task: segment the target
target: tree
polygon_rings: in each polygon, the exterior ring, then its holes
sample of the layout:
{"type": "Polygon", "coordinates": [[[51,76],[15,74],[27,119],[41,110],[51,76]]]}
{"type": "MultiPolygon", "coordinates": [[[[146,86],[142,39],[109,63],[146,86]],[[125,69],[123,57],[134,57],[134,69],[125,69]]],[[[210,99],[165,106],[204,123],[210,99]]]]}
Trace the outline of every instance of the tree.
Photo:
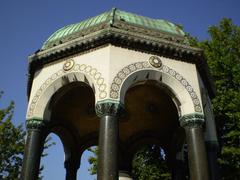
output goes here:
{"type": "Polygon", "coordinates": [[[87,150],[89,151],[94,154],[92,155],[94,156],[89,156],[88,161],[91,166],[88,170],[89,171],[91,175],[93,175],[97,174],[97,160],[98,148],[96,147],[92,147],[87,150]]]}
{"type": "Polygon", "coordinates": [[[229,180],[238,179],[240,176],[240,27],[234,25],[231,19],[224,18],[220,21],[219,25],[210,27],[209,30],[210,39],[199,43],[199,46],[204,49],[204,53],[208,63],[210,71],[215,81],[216,88],[217,92],[216,97],[212,101],[219,137],[221,147],[221,153],[219,157],[219,162],[223,179],[229,180]]]}
{"type": "MultiPolygon", "coordinates": [[[[24,145],[25,141],[24,138],[26,133],[25,132],[22,128],[22,124],[16,127],[12,124],[11,120],[13,115],[14,105],[12,101],[9,106],[3,109],[0,109],[0,179],[7,180],[14,180],[19,179],[20,171],[21,169],[24,150],[24,145]]],[[[3,92],[0,92],[0,99],[1,99],[3,92]]]]}
{"type": "Polygon", "coordinates": [[[145,179],[152,180],[170,180],[171,178],[170,170],[169,169],[166,162],[165,155],[164,151],[158,146],[154,145],[150,145],[143,148],[136,153],[134,158],[133,160],[132,169],[133,179],[142,180],[147,180],[145,179]]]}
{"type": "MultiPolygon", "coordinates": [[[[11,122],[13,116],[14,110],[14,103],[12,100],[7,108],[0,109],[0,179],[3,180],[16,180],[20,178],[21,168],[22,168],[23,158],[25,143],[25,139],[26,133],[23,128],[22,125],[16,126],[11,122]]],[[[55,144],[55,143],[50,140],[52,139],[48,137],[45,142],[44,147],[45,150],[55,144]]],[[[41,173],[44,167],[42,165],[40,168],[39,179],[43,179],[41,173]]],[[[47,153],[43,153],[41,157],[44,157],[48,155],[47,153]]],[[[0,101],[2,96],[3,92],[0,92],[0,101]]]]}
{"type": "MultiPolygon", "coordinates": [[[[170,176],[169,170],[166,163],[164,151],[158,146],[154,145],[150,145],[152,146],[146,146],[138,151],[135,155],[133,161],[132,168],[132,173],[133,179],[142,180],[147,180],[145,179],[152,180],[170,180],[171,178],[171,174],[170,176]]],[[[97,159],[98,149],[99,148],[95,147],[94,148],[90,148],[87,150],[91,152],[95,155],[89,157],[88,160],[91,166],[88,170],[89,171],[91,175],[93,175],[97,174],[97,159]]]]}

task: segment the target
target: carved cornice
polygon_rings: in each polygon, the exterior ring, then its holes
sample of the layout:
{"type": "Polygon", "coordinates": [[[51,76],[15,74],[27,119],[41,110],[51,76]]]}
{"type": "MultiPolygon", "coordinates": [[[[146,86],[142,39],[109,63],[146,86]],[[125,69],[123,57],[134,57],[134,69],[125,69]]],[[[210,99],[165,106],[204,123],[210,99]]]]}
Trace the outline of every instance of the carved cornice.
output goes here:
{"type": "Polygon", "coordinates": [[[194,113],[190,114],[184,115],[180,118],[180,124],[182,127],[195,128],[202,128],[205,122],[204,115],[199,113],[194,113]]]}
{"type": "Polygon", "coordinates": [[[96,104],[95,108],[96,114],[100,117],[109,115],[107,116],[118,116],[119,118],[123,116],[124,114],[124,108],[122,104],[118,101],[106,100],[102,101],[101,101],[96,104]]]}
{"type": "MultiPolygon", "coordinates": [[[[64,54],[68,54],[69,51],[73,52],[74,51],[81,51],[81,49],[86,49],[86,47],[92,48],[98,46],[102,41],[105,43],[112,43],[131,47],[134,43],[135,48],[136,43],[140,45],[149,46],[154,46],[154,48],[162,48],[167,50],[179,52],[177,53],[170,53],[174,56],[178,56],[182,57],[184,53],[195,56],[202,56],[202,50],[198,48],[192,47],[187,44],[180,43],[178,40],[172,40],[175,38],[164,38],[161,36],[154,36],[151,34],[144,34],[138,31],[131,31],[122,29],[118,29],[113,27],[108,27],[104,29],[98,29],[100,30],[83,36],[80,36],[74,39],[70,39],[64,43],[52,47],[45,50],[41,50],[35,54],[29,56],[29,60],[32,61],[39,59],[49,59],[53,58],[52,55],[59,55],[63,56],[64,54]]],[[[147,49],[153,49],[148,47],[147,49]]]]}
{"type": "Polygon", "coordinates": [[[26,126],[27,130],[41,130],[46,124],[46,122],[44,120],[36,118],[34,118],[26,120],[26,126]]]}

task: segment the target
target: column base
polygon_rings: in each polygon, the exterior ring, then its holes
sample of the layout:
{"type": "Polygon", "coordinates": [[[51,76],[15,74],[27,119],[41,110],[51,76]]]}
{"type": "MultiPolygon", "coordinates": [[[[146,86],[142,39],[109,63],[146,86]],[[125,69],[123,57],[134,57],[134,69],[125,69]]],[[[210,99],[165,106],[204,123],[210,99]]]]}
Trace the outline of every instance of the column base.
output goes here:
{"type": "Polygon", "coordinates": [[[119,180],[133,180],[130,175],[131,174],[127,171],[119,171],[119,180]]]}

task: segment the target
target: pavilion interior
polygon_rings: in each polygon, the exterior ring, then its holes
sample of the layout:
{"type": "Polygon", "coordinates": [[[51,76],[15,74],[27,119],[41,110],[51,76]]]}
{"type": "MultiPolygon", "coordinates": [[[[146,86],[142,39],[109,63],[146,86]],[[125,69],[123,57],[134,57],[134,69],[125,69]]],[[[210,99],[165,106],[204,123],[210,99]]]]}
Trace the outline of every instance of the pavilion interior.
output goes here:
{"type": "MultiPolygon", "coordinates": [[[[171,97],[170,93],[157,82],[155,81],[145,81],[135,84],[134,86],[130,87],[125,96],[125,114],[119,121],[119,134],[120,144],[132,154],[144,145],[149,144],[157,144],[165,149],[177,151],[176,148],[181,145],[184,138],[184,131],[179,127],[178,114],[176,106],[171,97]]],[[[91,87],[83,83],[71,83],[61,89],[52,97],[49,108],[51,109],[51,117],[52,121],[64,124],[72,129],[69,131],[75,132],[76,136],[78,139],[79,146],[84,147],[95,145],[97,145],[99,123],[100,119],[95,112],[95,100],[94,93],[91,87]],[[93,144],[83,145],[86,141],[94,142],[93,144]]]]}

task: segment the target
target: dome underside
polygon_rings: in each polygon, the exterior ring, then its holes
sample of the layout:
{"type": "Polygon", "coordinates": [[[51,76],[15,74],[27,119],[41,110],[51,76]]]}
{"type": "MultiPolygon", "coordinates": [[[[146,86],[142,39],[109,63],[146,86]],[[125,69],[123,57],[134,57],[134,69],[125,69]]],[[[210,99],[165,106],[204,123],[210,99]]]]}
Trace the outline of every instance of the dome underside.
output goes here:
{"type": "Polygon", "coordinates": [[[44,43],[42,47],[42,50],[48,49],[56,44],[57,45],[62,43],[61,40],[66,38],[73,39],[78,37],[80,32],[80,34],[85,31],[102,25],[102,27],[106,26],[107,25],[113,27],[114,27],[115,23],[118,22],[124,23],[142,28],[149,30],[156,31],[160,31],[160,32],[175,36],[180,36],[184,37],[185,35],[183,31],[176,25],[168,21],[164,20],[157,19],[153,19],[122,11],[121,11],[117,9],[113,9],[113,10],[103,13],[99,15],[80,22],[75,24],[68,25],[60,29],[51,35],[44,43]]]}

